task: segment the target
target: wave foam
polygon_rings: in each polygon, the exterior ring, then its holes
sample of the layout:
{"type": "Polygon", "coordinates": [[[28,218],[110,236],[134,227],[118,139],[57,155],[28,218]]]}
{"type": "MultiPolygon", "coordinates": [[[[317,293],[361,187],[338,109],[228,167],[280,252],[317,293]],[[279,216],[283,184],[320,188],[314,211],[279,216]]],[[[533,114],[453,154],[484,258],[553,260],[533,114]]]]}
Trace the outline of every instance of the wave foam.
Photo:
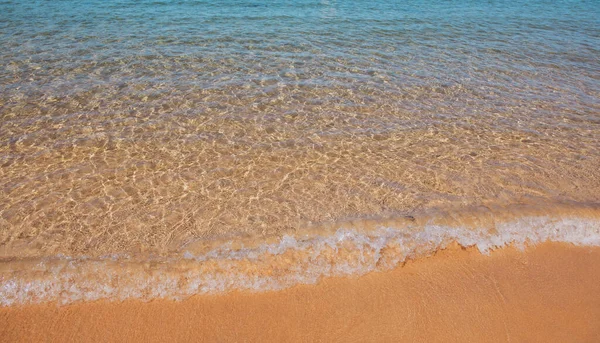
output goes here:
{"type": "Polygon", "coordinates": [[[373,271],[390,269],[407,260],[430,255],[454,242],[464,247],[476,246],[482,253],[511,244],[522,246],[549,241],[564,242],[588,246],[600,246],[600,220],[593,218],[571,217],[555,218],[548,216],[527,216],[486,227],[473,228],[426,223],[422,225],[395,227],[380,225],[371,230],[361,230],[350,225],[342,226],[330,234],[305,237],[286,235],[272,243],[264,243],[249,247],[234,248],[230,242],[202,254],[184,251],[178,256],[137,260],[126,256],[97,259],[86,258],[58,257],[27,261],[6,262],[0,274],[0,305],[5,306],[49,302],[67,304],[79,301],[140,299],[147,300],[162,298],[179,300],[196,294],[213,294],[236,290],[255,291],[278,290],[298,284],[314,284],[322,277],[360,275],[373,271]]]}

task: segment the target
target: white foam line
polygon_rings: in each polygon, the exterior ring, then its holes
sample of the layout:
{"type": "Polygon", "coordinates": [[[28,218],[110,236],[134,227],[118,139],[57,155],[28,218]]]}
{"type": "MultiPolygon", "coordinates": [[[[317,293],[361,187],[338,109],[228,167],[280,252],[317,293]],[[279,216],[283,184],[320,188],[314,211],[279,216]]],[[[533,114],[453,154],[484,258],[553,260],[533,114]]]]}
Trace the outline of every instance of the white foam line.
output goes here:
{"type": "Polygon", "coordinates": [[[336,276],[361,275],[372,271],[392,268],[409,258],[416,258],[429,255],[455,241],[463,247],[476,246],[481,253],[488,254],[491,250],[512,244],[518,246],[533,245],[546,241],[564,242],[586,246],[600,246],[600,221],[573,217],[558,218],[544,217],[525,217],[509,222],[496,224],[492,231],[488,228],[475,229],[434,225],[425,225],[420,231],[411,233],[399,228],[382,227],[367,233],[350,228],[340,228],[332,235],[301,239],[288,235],[282,237],[277,243],[260,245],[253,248],[231,249],[231,244],[226,244],[205,254],[197,256],[189,252],[185,252],[182,259],[166,261],[158,266],[129,269],[115,257],[98,261],[65,257],[58,262],[41,261],[37,272],[21,270],[0,274],[0,305],[7,306],[32,303],[55,302],[66,304],[78,301],[139,299],[148,300],[157,298],[180,299],[196,294],[212,294],[236,290],[257,291],[278,290],[298,284],[313,284],[323,277],[336,276]]]}

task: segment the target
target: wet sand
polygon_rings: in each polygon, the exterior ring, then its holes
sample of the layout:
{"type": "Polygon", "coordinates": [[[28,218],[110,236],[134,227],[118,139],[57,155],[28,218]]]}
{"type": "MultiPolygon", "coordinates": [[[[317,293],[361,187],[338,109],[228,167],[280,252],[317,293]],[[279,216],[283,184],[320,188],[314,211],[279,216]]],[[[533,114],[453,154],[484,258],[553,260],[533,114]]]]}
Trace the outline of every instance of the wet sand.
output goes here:
{"type": "Polygon", "coordinates": [[[196,296],[180,302],[160,300],[145,303],[140,301],[83,303],[60,307],[52,304],[0,308],[0,336],[2,341],[140,341],[275,341],[478,341],[570,341],[587,342],[600,340],[600,247],[579,247],[563,243],[544,243],[524,251],[511,247],[494,251],[488,256],[480,254],[475,248],[463,249],[456,246],[439,252],[431,257],[411,261],[391,271],[371,273],[359,278],[326,278],[316,285],[302,285],[278,292],[252,293],[237,292],[216,296],[196,296]]]}

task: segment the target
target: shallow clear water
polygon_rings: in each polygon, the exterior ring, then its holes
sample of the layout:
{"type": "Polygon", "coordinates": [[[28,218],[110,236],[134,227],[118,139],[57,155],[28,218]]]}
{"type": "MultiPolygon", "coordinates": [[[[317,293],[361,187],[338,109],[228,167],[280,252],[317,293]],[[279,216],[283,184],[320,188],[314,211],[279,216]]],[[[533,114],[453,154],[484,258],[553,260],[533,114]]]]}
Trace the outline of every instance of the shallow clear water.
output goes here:
{"type": "MultiPolygon", "coordinates": [[[[131,255],[137,253],[179,256],[193,246],[218,241],[293,236],[307,228],[353,225],[352,220],[370,218],[378,225],[434,210],[452,214],[493,207],[493,215],[519,218],[518,204],[529,204],[553,214],[555,204],[596,207],[600,200],[600,4],[596,1],[383,1],[103,1],[0,1],[0,257],[9,262],[22,257],[131,255]]],[[[575,226],[579,243],[598,233],[598,221],[575,226]]],[[[534,237],[537,229],[519,224],[526,237],[534,237]]],[[[7,288],[12,277],[5,273],[3,285],[7,288]]],[[[441,247],[432,237],[431,247],[441,247]]]]}

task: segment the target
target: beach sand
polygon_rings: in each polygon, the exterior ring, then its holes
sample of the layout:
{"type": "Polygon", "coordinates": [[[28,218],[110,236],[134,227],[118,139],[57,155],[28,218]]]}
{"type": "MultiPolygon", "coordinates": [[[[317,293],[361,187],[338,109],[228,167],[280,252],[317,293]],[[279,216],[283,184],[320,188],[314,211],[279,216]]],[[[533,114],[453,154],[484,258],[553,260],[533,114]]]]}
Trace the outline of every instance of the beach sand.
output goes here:
{"type": "Polygon", "coordinates": [[[163,300],[156,300],[147,303],[139,301],[82,303],[59,307],[54,304],[0,308],[0,339],[7,342],[58,341],[125,341],[130,342],[187,341],[288,342],[293,341],[356,342],[371,341],[385,342],[406,341],[493,341],[588,342],[600,340],[600,247],[578,247],[564,243],[544,243],[524,250],[512,247],[497,250],[488,255],[483,255],[473,248],[465,249],[454,246],[429,257],[411,261],[391,271],[370,273],[358,278],[326,278],[316,285],[300,285],[287,290],[261,293],[232,293],[215,296],[196,296],[180,302],[163,300]]]}

